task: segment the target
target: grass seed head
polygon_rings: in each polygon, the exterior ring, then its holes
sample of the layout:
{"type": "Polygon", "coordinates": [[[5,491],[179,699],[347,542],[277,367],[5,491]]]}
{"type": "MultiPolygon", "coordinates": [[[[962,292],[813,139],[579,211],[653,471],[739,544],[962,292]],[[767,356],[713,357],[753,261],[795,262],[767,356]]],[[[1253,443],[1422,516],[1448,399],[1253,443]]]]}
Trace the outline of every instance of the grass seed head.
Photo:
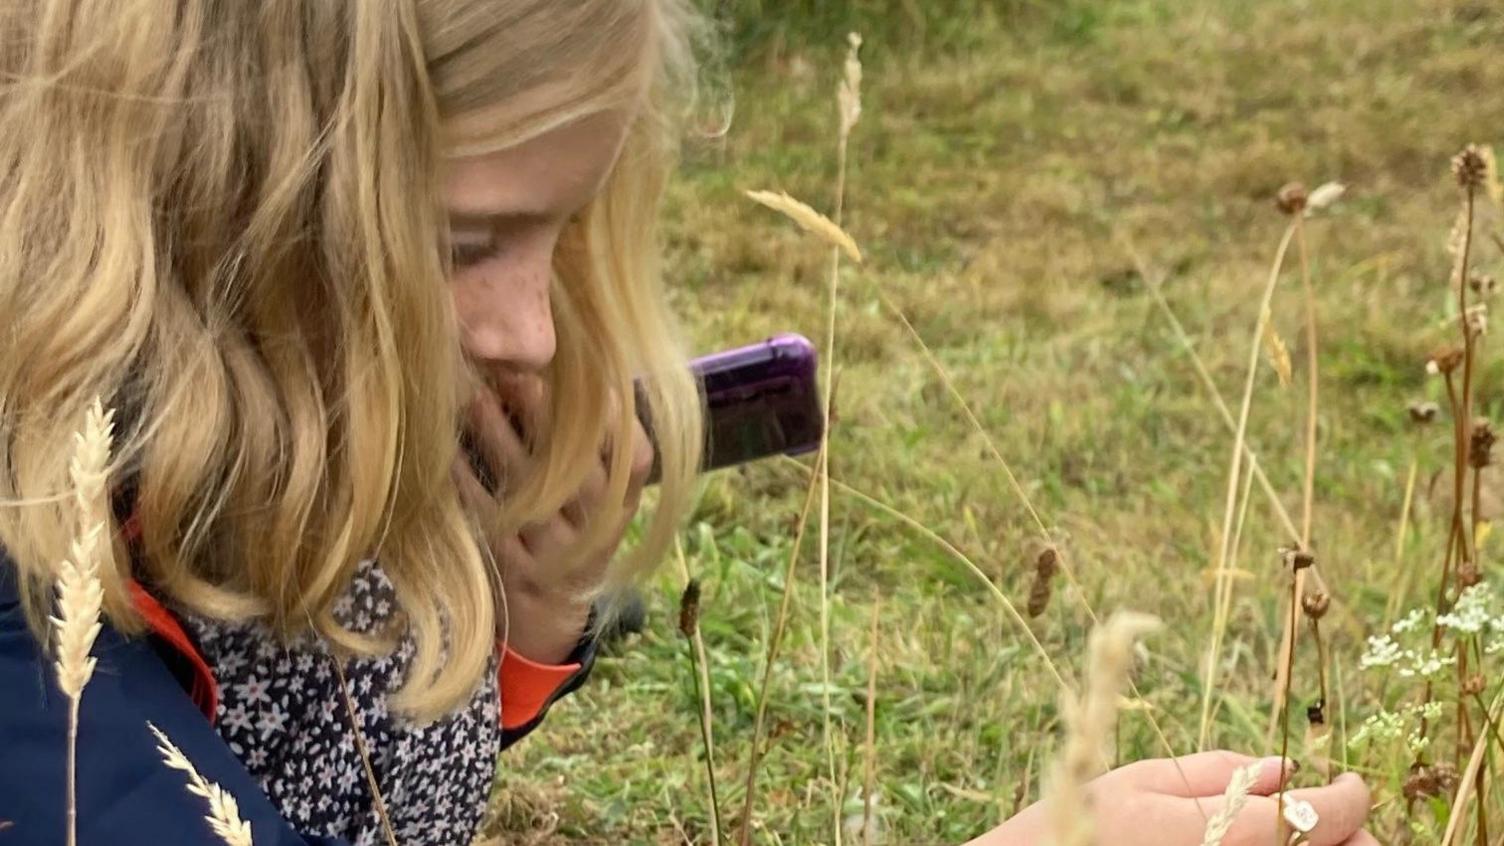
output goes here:
{"type": "Polygon", "coordinates": [[[1440,407],[1434,402],[1426,401],[1417,401],[1411,403],[1408,407],[1409,420],[1419,426],[1424,426],[1434,422],[1439,418],[1440,407]]]}
{"type": "Polygon", "coordinates": [[[1306,186],[1299,182],[1291,182],[1280,188],[1276,196],[1276,206],[1282,213],[1292,216],[1304,213],[1309,203],[1309,196],[1306,186]]]}
{"type": "Polygon", "coordinates": [[[1329,594],[1320,591],[1303,596],[1302,601],[1302,608],[1306,616],[1312,620],[1319,621],[1324,617],[1330,608],[1331,598],[1329,594]]]}
{"type": "Polygon", "coordinates": [[[679,629],[687,637],[693,637],[697,629],[700,610],[701,586],[698,579],[690,579],[681,595],[679,611],[679,629]]]}
{"type": "Polygon", "coordinates": [[[1486,418],[1476,418],[1473,424],[1469,450],[1469,465],[1477,469],[1481,469],[1490,465],[1492,449],[1496,440],[1496,435],[1492,430],[1490,421],[1486,418]]]}
{"type": "Polygon", "coordinates": [[[1451,170],[1460,188],[1471,191],[1486,188],[1489,181],[1491,168],[1490,163],[1491,155],[1484,152],[1484,148],[1476,144],[1469,144],[1452,159],[1451,170]]]}
{"type": "Polygon", "coordinates": [[[1463,363],[1465,352],[1460,346],[1450,346],[1434,352],[1427,361],[1426,369],[1429,374],[1436,375],[1447,375],[1455,371],[1463,363]]]}

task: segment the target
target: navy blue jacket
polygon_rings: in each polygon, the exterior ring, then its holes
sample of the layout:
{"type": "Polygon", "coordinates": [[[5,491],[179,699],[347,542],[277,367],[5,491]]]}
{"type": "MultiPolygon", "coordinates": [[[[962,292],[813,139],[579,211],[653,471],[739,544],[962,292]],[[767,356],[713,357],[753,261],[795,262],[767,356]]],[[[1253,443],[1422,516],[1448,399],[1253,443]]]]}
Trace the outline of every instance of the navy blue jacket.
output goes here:
{"type": "MultiPolygon", "coordinates": [[[[256,846],[335,846],[346,841],[299,836],[283,819],[186,692],[170,665],[172,653],[150,638],[126,639],[106,624],[92,651],[99,663],[82,697],[77,745],[77,831],[80,844],[222,846],[205,821],[207,804],[186,790],[185,774],[165,767],[146,723],[155,724],[178,746],[206,779],[220,785],[236,798],[242,818],[250,822],[256,846]]],[[[57,687],[53,667],[29,629],[19,604],[14,566],[0,554],[0,827],[0,846],[49,846],[65,842],[68,700],[57,687]]]]}
{"type": "MultiPolygon", "coordinates": [[[[186,791],[185,774],[165,767],[147,723],[155,724],[181,749],[203,777],[233,794],[258,846],[343,846],[344,840],[302,836],[292,829],[223,741],[190,691],[196,674],[181,650],[157,636],[127,639],[106,624],[92,649],[99,663],[82,697],[77,752],[77,826],[79,843],[121,846],[223,846],[205,822],[206,801],[186,791]]],[[[0,846],[52,846],[65,840],[68,701],[57,687],[54,668],[27,626],[18,598],[15,567],[0,550],[0,846]]],[[[567,667],[545,668],[542,677],[526,681],[548,685],[523,710],[519,719],[504,721],[503,749],[536,727],[555,700],[581,686],[594,661],[594,641],[586,638],[567,667]]]]}

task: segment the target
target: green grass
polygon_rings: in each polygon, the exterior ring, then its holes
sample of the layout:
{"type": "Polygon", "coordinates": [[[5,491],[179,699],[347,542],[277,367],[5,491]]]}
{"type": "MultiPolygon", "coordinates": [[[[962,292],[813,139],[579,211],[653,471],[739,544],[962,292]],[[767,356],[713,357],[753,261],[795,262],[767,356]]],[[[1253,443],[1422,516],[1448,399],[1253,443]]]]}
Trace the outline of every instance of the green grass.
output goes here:
{"type": "MultiPolygon", "coordinates": [[[[1394,579],[1394,526],[1414,441],[1403,422],[1408,401],[1437,394],[1421,368],[1447,314],[1445,238],[1457,203],[1446,160],[1467,141],[1504,141],[1504,20],[1496,4],[1463,0],[1194,0],[782,3],[729,1],[737,119],[726,142],[691,145],[669,212],[675,294],[703,350],[792,330],[821,338],[827,252],[739,194],[745,188],[781,189],[828,209],[835,168],[833,94],[846,27],[866,33],[866,112],[852,139],[847,226],[870,254],[866,268],[844,272],[832,474],[904,510],[969,552],[1021,607],[1029,590],[1029,518],[912,343],[878,303],[879,290],[896,301],[944,362],[1070,552],[1083,590],[1060,590],[1033,629],[1064,673],[1079,674],[1091,608],[1153,611],[1170,621],[1138,673],[1140,688],[1178,753],[1194,749],[1212,601],[1202,574],[1214,556],[1231,442],[1122,244],[1130,240],[1165,279],[1165,290],[1231,404],[1239,391],[1258,292],[1283,223],[1270,200],[1283,182],[1341,179],[1354,187],[1339,209],[1309,227],[1321,307],[1323,391],[1315,541],[1337,601],[1328,623],[1352,724],[1372,706],[1374,681],[1355,669],[1363,638],[1379,622],[1394,579]]],[[[800,558],[790,632],[773,676],[771,730],[757,811],[758,843],[831,843],[831,796],[859,797],[869,610],[883,596],[877,730],[881,816],[889,843],[961,843],[1034,798],[1058,729],[1054,683],[983,586],[920,536],[847,497],[833,501],[832,685],[851,784],[832,788],[823,769],[815,533],[800,558]]],[[[498,785],[503,827],[513,842],[709,842],[694,689],[673,614],[679,586],[673,567],[651,593],[651,630],[604,657],[590,686],[555,709],[544,729],[505,756],[498,785]]],[[[772,461],[713,479],[686,540],[692,567],[705,583],[702,625],[709,649],[721,791],[733,826],[739,815],[756,691],[807,476],[772,461]]],[[[1262,749],[1279,628],[1278,530],[1264,501],[1253,502],[1241,562],[1256,578],[1238,586],[1216,701],[1215,744],[1262,749]]],[[[1298,514],[1303,390],[1281,390],[1263,374],[1249,434],[1288,508],[1298,514]]],[[[1433,567],[1440,528],[1425,493],[1404,566],[1433,567]]],[[[1293,276],[1276,301],[1275,320],[1303,372],[1301,310],[1293,276]]],[[[1118,738],[1123,759],[1162,752],[1140,713],[1125,714],[1118,738]]],[[[1445,431],[1423,437],[1424,483],[1448,461],[1445,431]]],[[[1480,380],[1482,409],[1498,416],[1504,370],[1493,364],[1480,380]]],[[[1294,695],[1299,705],[1315,696],[1313,656],[1303,652],[1294,695]]],[[[1484,268],[1504,271],[1492,249],[1484,268]]]]}

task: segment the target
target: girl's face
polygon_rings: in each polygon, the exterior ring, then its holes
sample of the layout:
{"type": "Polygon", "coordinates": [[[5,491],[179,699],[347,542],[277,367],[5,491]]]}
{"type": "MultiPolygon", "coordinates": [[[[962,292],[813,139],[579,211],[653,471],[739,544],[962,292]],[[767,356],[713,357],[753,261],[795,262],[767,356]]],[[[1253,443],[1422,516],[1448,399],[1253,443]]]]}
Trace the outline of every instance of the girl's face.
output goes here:
{"type": "Polygon", "coordinates": [[[536,372],[547,366],[555,354],[555,334],[550,298],[554,250],[564,227],[600,192],[624,145],[630,118],[623,110],[595,114],[494,154],[450,160],[445,183],[445,200],[450,219],[454,270],[452,288],[464,349],[473,359],[521,372],[536,372]]]}

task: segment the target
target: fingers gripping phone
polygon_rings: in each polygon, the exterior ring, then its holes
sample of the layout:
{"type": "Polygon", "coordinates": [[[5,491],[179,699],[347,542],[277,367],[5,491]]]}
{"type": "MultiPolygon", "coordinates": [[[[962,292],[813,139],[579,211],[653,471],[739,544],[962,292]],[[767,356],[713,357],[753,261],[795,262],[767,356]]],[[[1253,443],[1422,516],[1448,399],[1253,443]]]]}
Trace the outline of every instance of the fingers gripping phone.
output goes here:
{"type": "MultiPolygon", "coordinates": [[[[782,334],[759,343],[705,356],[691,362],[691,368],[702,389],[705,406],[706,441],[702,470],[712,471],[778,455],[799,455],[818,449],[824,430],[817,378],[818,354],[809,340],[797,334],[782,334]]],[[[463,443],[479,479],[494,493],[497,481],[469,437],[463,443]]],[[[654,435],[645,404],[638,402],[638,411],[650,439],[654,435]]],[[[658,480],[656,467],[649,482],[658,480]]]]}

